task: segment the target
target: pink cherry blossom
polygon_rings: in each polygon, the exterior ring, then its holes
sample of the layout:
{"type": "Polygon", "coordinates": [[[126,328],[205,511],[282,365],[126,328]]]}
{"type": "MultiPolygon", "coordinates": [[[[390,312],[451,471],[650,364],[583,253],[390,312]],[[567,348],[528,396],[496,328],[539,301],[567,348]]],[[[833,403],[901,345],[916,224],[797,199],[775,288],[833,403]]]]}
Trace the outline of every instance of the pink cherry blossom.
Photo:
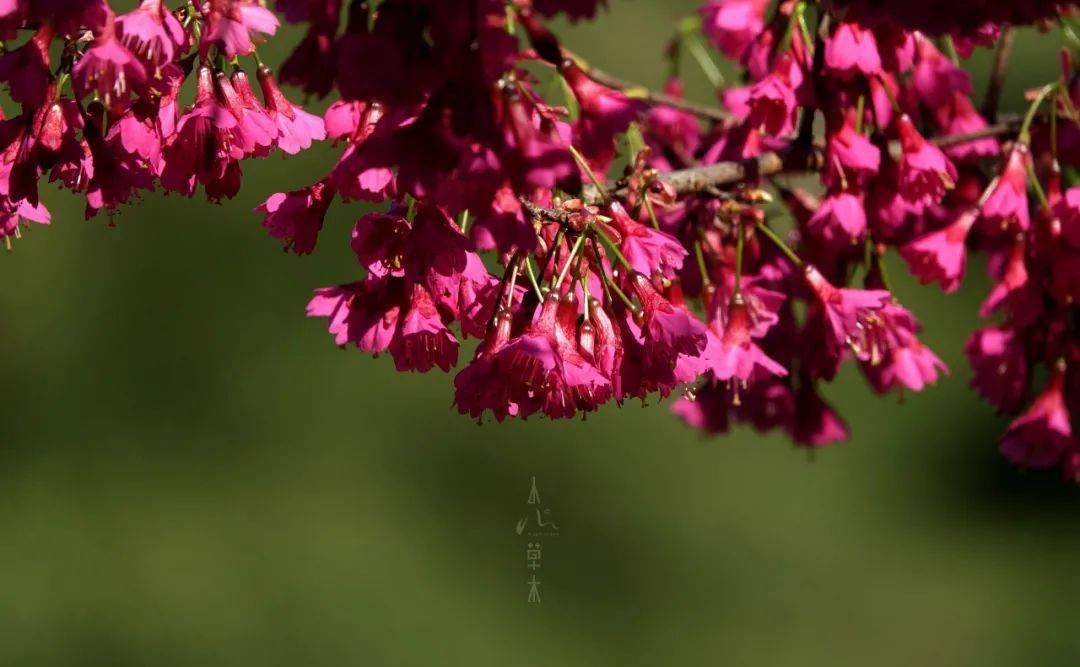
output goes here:
{"type": "Polygon", "coordinates": [[[1011,424],[1001,440],[1001,451],[1004,456],[1017,465],[1030,468],[1047,468],[1056,465],[1067,450],[1077,444],[1073,436],[1069,414],[1065,406],[1063,392],[1064,374],[1058,371],[1051,376],[1048,385],[1027,410],[1011,424]]]}
{"type": "Polygon", "coordinates": [[[722,53],[732,60],[740,60],[751,42],[764,29],[764,15],[769,4],[768,0],[711,0],[698,9],[701,18],[703,31],[722,53]]]}
{"type": "Polygon", "coordinates": [[[833,33],[825,42],[825,65],[840,77],[851,77],[857,72],[867,76],[873,76],[882,72],[882,63],[874,33],[856,23],[843,22],[836,27],[833,33]]]}
{"type": "Polygon", "coordinates": [[[944,228],[921,237],[901,247],[900,252],[913,274],[924,284],[938,282],[945,292],[954,292],[959,286],[964,274],[966,262],[966,240],[979,214],[978,208],[972,208],[961,213],[956,220],[944,228]]]}
{"type": "Polygon", "coordinates": [[[278,127],[277,146],[287,154],[296,154],[309,148],[314,141],[320,141],[326,138],[325,124],[321,118],[307,112],[287,100],[278,87],[269,69],[261,66],[258,70],[258,77],[266,107],[272,120],[278,127]]]}
{"type": "Polygon", "coordinates": [[[254,210],[265,214],[264,225],[272,237],[285,241],[287,249],[299,255],[309,254],[313,251],[328,208],[336,193],[331,185],[324,181],[306,188],[288,193],[276,193],[254,210]]]}

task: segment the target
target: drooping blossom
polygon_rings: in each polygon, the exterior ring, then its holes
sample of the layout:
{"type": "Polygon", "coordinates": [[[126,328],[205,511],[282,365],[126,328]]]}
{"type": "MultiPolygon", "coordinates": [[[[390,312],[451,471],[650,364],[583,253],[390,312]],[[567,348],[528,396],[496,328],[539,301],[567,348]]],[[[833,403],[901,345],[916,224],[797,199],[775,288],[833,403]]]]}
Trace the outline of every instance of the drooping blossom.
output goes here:
{"type": "Polygon", "coordinates": [[[881,163],[881,151],[864,135],[856,131],[854,113],[845,115],[844,121],[840,128],[829,135],[825,155],[825,168],[822,175],[823,182],[828,186],[838,185],[850,180],[856,182],[878,173],[881,163]]]}
{"type": "Polygon", "coordinates": [[[327,211],[336,193],[332,185],[326,181],[322,181],[306,188],[288,193],[276,193],[254,210],[265,214],[264,225],[272,237],[285,241],[285,247],[299,255],[309,254],[314,248],[327,211]]]}
{"type": "Polygon", "coordinates": [[[562,301],[552,293],[539,308],[536,318],[519,337],[511,340],[496,354],[494,362],[512,383],[511,397],[518,405],[523,417],[538,410],[553,418],[573,416],[578,411],[592,411],[611,397],[611,382],[576,350],[576,345],[558,316],[562,301]]]}
{"type": "Polygon", "coordinates": [[[1061,224],[1062,236],[1076,248],[1080,248],[1080,186],[1074,186],[1066,191],[1054,208],[1054,212],[1061,224]]]}
{"type": "Polygon", "coordinates": [[[923,206],[940,201],[948,190],[954,187],[957,176],[956,169],[941,150],[926,140],[918,131],[907,115],[901,115],[897,121],[902,153],[899,168],[899,192],[904,199],[914,205],[923,206]]]}
{"type": "Polygon", "coordinates": [[[967,237],[979,215],[978,208],[972,208],[964,211],[950,224],[942,229],[925,235],[901,247],[899,252],[908,265],[911,272],[924,284],[935,282],[939,283],[945,292],[954,292],[959,286],[964,274],[967,254],[966,245],[967,237]]]}
{"type": "Polygon", "coordinates": [[[882,72],[882,64],[875,37],[872,31],[855,23],[846,21],[839,24],[825,43],[824,65],[833,73],[841,77],[848,78],[858,72],[866,76],[874,76],[882,72]]]}
{"type": "Polygon", "coordinates": [[[1027,194],[1027,173],[1028,149],[1022,142],[1016,142],[997,181],[982,206],[982,217],[989,229],[1009,230],[1022,232],[1027,230],[1030,226],[1029,210],[1027,194]]]}
{"type": "Polygon", "coordinates": [[[787,369],[769,357],[752,339],[752,324],[750,311],[745,300],[741,294],[736,294],[732,299],[722,331],[711,333],[709,344],[704,351],[705,360],[715,379],[725,381],[735,379],[745,384],[756,373],[770,374],[783,377],[787,375],[787,369]]]}
{"type": "Polygon", "coordinates": [[[230,59],[239,55],[249,55],[255,50],[253,35],[274,35],[279,24],[274,14],[254,0],[207,0],[206,26],[201,47],[205,49],[212,45],[220,48],[225,57],[230,59]]]}
{"type": "Polygon", "coordinates": [[[792,436],[797,445],[805,447],[816,448],[822,447],[848,439],[848,428],[836,411],[823,399],[812,381],[802,381],[796,395],[796,411],[794,424],[792,430],[792,436]]]}
{"type": "Polygon", "coordinates": [[[126,14],[119,16],[116,20],[116,30],[120,41],[152,68],[158,68],[173,61],[178,54],[186,50],[188,38],[183,27],[174,15],[166,8],[161,0],[142,0],[139,7],[126,14]]]}
{"type": "Polygon", "coordinates": [[[701,18],[703,32],[722,53],[732,60],[740,60],[753,40],[764,29],[764,14],[769,4],[768,0],[711,0],[698,9],[701,18]]]}
{"type": "Polygon", "coordinates": [[[1021,332],[1006,328],[988,327],[976,331],[969,339],[965,346],[965,351],[973,370],[971,385],[982,397],[1002,412],[1011,413],[1016,411],[1025,399],[1029,383],[1029,365],[1021,332]]]}
{"type": "Polygon", "coordinates": [[[141,87],[146,83],[147,75],[146,69],[138,59],[117,37],[115,20],[110,13],[103,29],[96,35],[93,43],[72,70],[72,81],[78,95],[83,98],[91,92],[96,92],[109,103],[123,100],[133,87],[141,87]]]}
{"type": "Polygon", "coordinates": [[[400,330],[391,343],[389,349],[398,371],[410,371],[427,372],[437,367],[446,372],[456,365],[458,352],[458,341],[443,321],[429,292],[422,284],[414,283],[411,287],[407,309],[400,323],[400,330]]]}
{"type": "Polygon", "coordinates": [[[55,29],[51,24],[47,23],[37,29],[34,35],[23,45],[0,55],[0,82],[6,83],[12,100],[32,108],[38,108],[44,104],[52,77],[50,70],[50,59],[49,48],[55,34],[55,29]]]}
{"type": "Polygon", "coordinates": [[[955,65],[933,45],[929,39],[923,36],[916,36],[917,50],[917,61],[911,78],[912,86],[922,103],[932,109],[938,109],[950,104],[956,91],[969,96],[972,90],[970,79],[967,73],[955,65]]]}
{"type": "Polygon", "coordinates": [[[618,231],[621,237],[620,245],[622,253],[629,261],[634,270],[643,274],[656,272],[668,278],[674,278],[681,268],[688,252],[675,238],[666,233],[635,221],[631,218],[620,204],[615,203],[610,206],[612,224],[618,231]]]}
{"type": "Polygon", "coordinates": [[[320,141],[326,138],[326,131],[323,119],[307,112],[289,101],[279,89],[269,69],[261,66],[258,70],[258,78],[266,107],[273,122],[277,125],[278,131],[276,145],[287,154],[296,154],[309,148],[314,141],[320,141]]]}
{"type": "Polygon", "coordinates": [[[843,191],[832,193],[823,198],[817,210],[807,223],[807,227],[841,248],[846,245],[851,245],[861,239],[866,232],[867,224],[864,204],[861,197],[851,192],[843,191]]]}
{"type": "Polygon", "coordinates": [[[1070,417],[1064,402],[1064,373],[1059,370],[1052,374],[1047,386],[1026,411],[1011,424],[1002,438],[1000,447],[1003,455],[1017,465],[1029,468],[1048,468],[1058,464],[1065,452],[1076,444],[1072,431],[1070,417]]]}
{"type": "Polygon", "coordinates": [[[807,266],[804,272],[805,278],[817,301],[822,306],[831,334],[830,343],[838,348],[850,348],[859,359],[867,359],[871,355],[874,345],[868,344],[867,335],[871,331],[870,320],[891,300],[891,294],[885,290],[865,290],[834,287],[814,266],[807,266]]]}

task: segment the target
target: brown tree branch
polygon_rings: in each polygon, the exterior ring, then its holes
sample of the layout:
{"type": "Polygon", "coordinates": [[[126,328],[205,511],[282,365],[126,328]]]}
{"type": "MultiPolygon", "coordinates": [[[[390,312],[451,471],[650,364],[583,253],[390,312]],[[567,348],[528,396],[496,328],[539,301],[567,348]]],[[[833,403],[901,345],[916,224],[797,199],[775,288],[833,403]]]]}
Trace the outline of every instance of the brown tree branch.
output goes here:
{"type": "MultiPolygon", "coordinates": [[[[705,191],[710,188],[734,184],[764,176],[769,176],[784,173],[809,172],[820,170],[824,163],[822,147],[814,147],[810,151],[790,149],[784,152],[769,152],[748,160],[722,162],[710,165],[699,166],[660,174],[658,178],[673,188],[677,194],[691,194],[705,191]]],[[[975,132],[939,137],[931,140],[941,148],[959,145],[985,138],[1012,135],[1019,130],[1020,118],[1012,118],[975,132]]],[[[603,202],[599,192],[592,184],[583,189],[583,200],[590,204],[599,204],[603,202]]],[[[606,188],[615,198],[627,196],[626,185],[616,182],[606,188]]]]}
{"type": "Polygon", "coordinates": [[[994,62],[981,111],[988,122],[992,124],[996,122],[998,109],[1003,88],[1009,58],[1015,37],[1015,28],[1009,27],[1002,32],[997,45],[994,62]]]}

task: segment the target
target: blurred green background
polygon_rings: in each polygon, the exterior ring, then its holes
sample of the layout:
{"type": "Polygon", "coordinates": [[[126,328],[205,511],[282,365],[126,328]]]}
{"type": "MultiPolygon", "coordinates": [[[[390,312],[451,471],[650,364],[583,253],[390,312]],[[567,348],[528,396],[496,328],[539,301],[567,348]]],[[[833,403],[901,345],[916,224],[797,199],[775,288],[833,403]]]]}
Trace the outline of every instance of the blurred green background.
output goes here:
{"type": "MultiPolygon", "coordinates": [[[[902,282],[899,293],[926,323],[925,338],[954,370],[938,387],[904,401],[874,398],[851,368],[827,393],[851,423],[854,439],[814,457],[748,431],[706,441],[671,418],[666,405],[605,410],[585,422],[477,424],[453,412],[448,377],[396,374],[390,361],[335,349],[321,321],[305,320],[302,309],[312,288],[353,279],[357,271],[346,241],[358,208],[335,205],[315,255],[285,257],[250,210],[269,193],[308,184],[328,168],[335,151],[324,148],[296,159],[249,164],[242,196],[222,206],[153,195],[115,220],[84,223],[78,201],[52,196],[53,227],[34,227],[0,263],[0,399],[0,665],[769,665],[1078,664],[1080,652],[1080,500],[1056,476],[1017,472],[996,455],[996,438],[1006,423],[966,389],[969,373],[960,350],[987,284],[979,264],[958,297],[902,282]],[[560,536],[543,539],[541,604],[528,604],[527,537],[515,534],[533,476],[560,536]]],[[[659,54],[674,22],[695,6],[685,2],[614,2],[603,24],[563,27],[569,45],[611,73],[657,86],[664,72],[659,54]]],[[[1024,88],[1056,76],[1057,36],[1024,34],[1018,45],[1004,100],[1016,111],[1024,88]]],[[[973,61],[976,90],[983,90],[989,53],[973,61]]],[[[277,63],[297,35],[291,29],[273,52],[277,63]]],[[[705,100],[701,77],[689,76],[691,94],[705,100]]]]}

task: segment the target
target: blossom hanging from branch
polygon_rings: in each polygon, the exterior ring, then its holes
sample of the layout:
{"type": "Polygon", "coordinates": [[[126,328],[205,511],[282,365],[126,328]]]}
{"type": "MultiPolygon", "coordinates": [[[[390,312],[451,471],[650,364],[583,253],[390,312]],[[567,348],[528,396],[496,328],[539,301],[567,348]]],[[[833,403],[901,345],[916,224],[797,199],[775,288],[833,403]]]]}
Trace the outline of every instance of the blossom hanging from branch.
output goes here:
{"type": "Polygon", "coordinates": [[[1080,442],[1070,426],[1080,417],[1080,75],[1064,48],[1059,72],[1030,94],[1022,118],[996,118],[1014,25],[1060,26],[1060,33],[1079,46],[1075,2],[712,0],[676,27],[670,47],[671,77],[658,92],[606,75],[563,47],[546,23],[551,16],[600,20],[600,0],[278,0],[274,11],[255,0],[146,0],[118,15],[105,0],[0,1],[0,81],[20,112],[0,122],[0,235],[10,247],[29,225],[51,223],[38,189],[43,178],[85,197],[87,217],[113,214],[143,192],[157,189],[219,201],[238,194],[245,160],[299,153],[328,138],[342,149],[330,172],[269,197],[257,209],[269,234],[299,256],[316,250],[330,206],[361,200],[380,207],[358,219],[349,237],[359,267],[342,285],[317,289],[307,314],[325,320],[336,344],[391,357],[399,371],[451,372],[456,409],[475,418],[570,417],[629,400],[673,396],[673,411],[691,426],[716,434],[740,422],[762,431],[782,429],[800,446],[819,447],[847,438],[848,429],[821,391],[847,360],[857,364],[874,393],[923,391],[948,370],[920,338],[921,323],[892,293],[884,259],[896,253],[919,281],[955,291],[964,281],[969,251],[986,253],[994,285],[980,312],[991,321],[965,345],[978,393],[1015,420],[1001,440],[1002,454],[1021,467],[1057,467],[1080,482],[1080,442]],[[307,34],[280,68],[281,81],[315,98],[336,95],[323,117],[305,110],[259,58],[258,46],[277,32],[280,18],[307,26],[307,34]],[[981,112],[960,59],[983,47],[998,49],[981,112]],[[695,62],[717,89],[713,106],[684,101],[678,72],[695,62]],[[724,83],[714,57],[724,56],[742,71],[737,83],[724,83]],[[817,174],[821,186],[812,192],[792,185],[791,174],[817,174]],[[480,341],[464,360],[466,338],[480,341]]]}

